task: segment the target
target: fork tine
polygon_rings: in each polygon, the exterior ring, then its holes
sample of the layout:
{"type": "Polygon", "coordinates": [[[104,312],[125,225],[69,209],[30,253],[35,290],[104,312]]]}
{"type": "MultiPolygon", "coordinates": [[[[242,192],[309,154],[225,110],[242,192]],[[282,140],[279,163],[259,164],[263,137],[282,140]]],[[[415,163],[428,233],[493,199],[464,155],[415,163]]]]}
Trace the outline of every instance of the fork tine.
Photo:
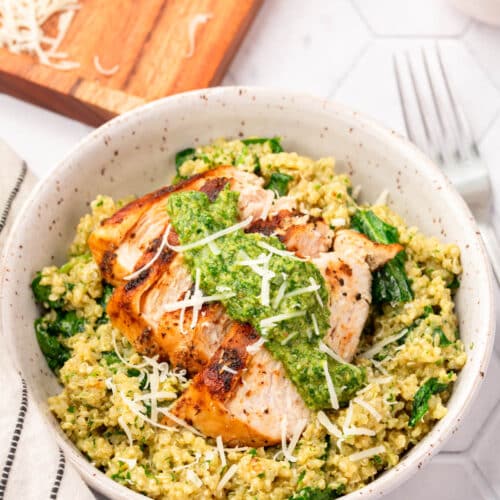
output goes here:
{"type": "Polygon", "coordinates": [[[445,136],[446,132],[436,92],[430,72],[429,64],[427,56],[425,51],[423,47],[421,47],[421,55],[426,76],[427,80],[431,93],[431,95],[442,134],[445,136]]]}
{"type": "MultiPolygon", "coordinates": [[[[445,119],[446,113],[442,111],[443,104],[438,94],[436,87],[437,86],[436,79],[432,77],[429,61],[425,50],[422,46],[421,53],[427,81],[429,87],[434,108],[439,124],[444,143],[448,145],[446,153],[450,153],[454,156],[455,160],[461,160],[463,156],[460,151],[460,145],[461,143],[459,135],[454,126],[445,127],[445,119]],[[449,141],[445,141],[447,137],[449,141]]],[[[444,80],[443,75],[439,74],[439,79],[444,80]]]]}
{"type": "Polygon", "coordinates": [[[477,144],[468,121],[462,109],[458,104],[451,89],[451,87],[444,67],[440,47],[438,43],[436,43],[435,47],[439,69],[443,80],[446,91],[447,97],[450,103],[455,123],[455,128],[459,135],[459,139],[465,142],[470,150],[474,155],[479,157],[479,152],[477,144]]]}
{"type": "Polygon", "coordinates": [[[435,156],[438,162],[442,164],[444,163],[444,158],[442,148],[437,147],[437,145],[431,134],[430,126],[427,120],[427,116],[424,107],[424,100],[421,89],[417,83],[416,74],[410,57],[407,51],[405,55],[408,70],[415,97],[416,97],[417,106],[422,123],[428,147],[427,148],[431,155],[435,156]]]}
{"type": "Polygon", "coordinates": [[[412,142],[417,143],[417,136],[411,124],[409,117],[405,95],[403,91],[403,86],[402,77],[400,69],[398,60],[395,53],[393,56],[393,65],[398,91],[399,98],[403,115],[403,118],[408,137],[412,142]]]}

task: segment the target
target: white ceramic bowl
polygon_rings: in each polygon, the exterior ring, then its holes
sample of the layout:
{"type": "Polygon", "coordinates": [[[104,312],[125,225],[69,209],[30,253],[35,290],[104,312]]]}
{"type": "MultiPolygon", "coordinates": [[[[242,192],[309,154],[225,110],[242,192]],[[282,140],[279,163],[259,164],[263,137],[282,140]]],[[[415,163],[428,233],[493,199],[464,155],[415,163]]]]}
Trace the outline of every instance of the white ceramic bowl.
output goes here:
{"type": "Polygon", "coordinates": [[[99,193],[120,197],[132,193],[141,194],[167,183],[173,175],[174,152],[189,146],[207,143],[219,137],[262,136],[281,135],[285,149],[313,157],[335,155],[338,169],[352,175],[354,185],[362,184],[364,199],[373,201],[383,189],[390,189],[392,206],[410,223],[419,226],[423,232],[460,244],[464,273],[456,301],[462,338],[466,346],[469,358],[455,385],[446,417],[392,469],[364,488],[345,497],[350,499],[379,497],[416,473],[456,430],[484,377],[493,341],[493,321],[492,284],[487,259],[472,216],[465,204],[439,170],[417,149],[393,131],[386,130],[357,113],[338,104],[299,94],[274,90],[226,87],[183,94],[157,101],[112,120],[89,135],[38,185],[18,218],[5,249],[3,260],[4,271],[0,287],[2,326],[16,364],[27,381],[32,397],[42,412],[67,456],[91,486],[114,499],[145,498],[114,482],[92,467],[65,436],[47,407],[47,398],[60,390],[56,379],[47,366],[35,339],[32,323],[39,313],[28,287],[35,272],[48,263],[62,264],[79,217],[88,210],[88,203],[99,193]]]}

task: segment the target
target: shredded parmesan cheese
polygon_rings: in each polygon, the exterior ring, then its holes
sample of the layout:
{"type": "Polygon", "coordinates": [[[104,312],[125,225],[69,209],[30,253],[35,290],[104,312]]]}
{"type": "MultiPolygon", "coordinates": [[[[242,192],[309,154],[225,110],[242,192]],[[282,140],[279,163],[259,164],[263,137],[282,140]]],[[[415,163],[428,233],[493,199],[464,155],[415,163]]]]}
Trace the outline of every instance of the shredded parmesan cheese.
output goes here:
{"type": "Polygon", "coordinates": [[[382,366],[382,363],[374,359],[371,359],[371,363],[384,375],[389,376],[389,372],[382,366]]]}
{"type": "Polygon", "coordinates": [[[286,294],[285,293],[285,298],[287,298],[301,295],[316,292],[321,288],[319,284],[315,283],[316,284],[310,284],[312,285],[306,287],[298,288],[286,294]]]}
{"type": "Polygon", "coordinates": [[[359,405],[369,412],[378,422],[382,419],[382,415],[371,405],[369,403],[358,397],[357,397],[353,399],[353,402],[357,403],[359,405]]]}
{"type": "Polygon", "coordinates": [[[216,491],[220,492],[223,490],[226,485],[237,472],[238,468],[238,464],[232,464],[222,478],[217,486],[216,491]]]}
{"type": "Polygon", "coordinates": [[[265,255],[261,254],[255,259],[250,259],[243,251],[240,255],[244,256],[244,260],[240,260],[235,264],[238,266],[248,266],[256,274],[261,278],[261,289],[260,300],[262,305],[269,306],[270,302],[270,280],[276,276],[274,272],[268,269],[269,263],[272,256],[271,254],[265,255]]]}
{"type": "Polygon", "coordinates": [[[152,259],[147,262],[144,266],[123,278],[124,280],[129,281],[137,277],[144,271],[150,268],[159,257],[163,249],[167,243],[167,240],[169,232],[170,224],[167,229],[164,233],[160,244],[155,254],[152,259]]]}
{"type": "Polygon", "coordinates": [[[168,304],[164,304],[162,307],[165,312],[169,312],[181,309],[184,307],[191,307],[195,306],[197,307],[209,302],[220,301],[233,297],[236,294],[232,293],[222,293],[209,296],[201,296],[197,298],[193,297],[179,301],[168,304]]]}
{"type": "Polygon", "coordinates": [[[194,461],[188,464],[181,466],[176,467],[171,470],[174,472],[192,467],[198,463],[201,457],[201,455],[199,452],[195,452],[194,461]]]}
{"type": "Polygon", "coordinates": [[[4,47],[14,54],[27,53],[36,56],[41,64],[61,70],[70,70],[79,67],[79,63],[67,59],[67,54],[58,50],[70,26],[76,11],[82,6],[75,0],[17,0],[13,1],[1,0],[0,5],[0,47],[4,47]],[[43,26],[48,19],[59,14],[56,37],[51,37],[45,34],[43,26]]]}
{"type": "Polygon", "coordinates": [[[127,437],[129,443],[129,447],[133,445],[133,440],[132,435],[130,429],[126,423],[124,419],[123,415],[122,415],[117,419],[118,423],[125,433],[127,437]]]}
{"type": "Polygon", "coordinates": [[[267,340],[262,337],[254,343],[246,347],[246,351],[250,354],[252,355],[259,351],[266,341],[267,340]]]}
{"type": "Polygon", "coordinates": [[[164,425],[154,421],[145,415],[133,401],[129,399],[120,391],[120,395],[125,404],[126,404],[132,413],[145,422],[155,427],[171,431],[175,431],[175,428],[168,426],[164,425]]]}
{"type": "Polygon", "coordinates": [[[373,377],[372,382],[377,383],[383,385],[389,383],[393,380],[393,377],[391,376],[387,376],[389,377],[374,378],[373,377]]]}
{"type": "Polygon", "coordinates": [[[145,368],[143,367],[148,366],[144,363],[137,365],[130,363],[126,360],[123,357],[120,353],[117,346],[116,339],[116,334],[114,329],[112,329],[112,341],[114,350],[117,356],[123,364],[129,367],[136,368],[136,369],[145,368]]]}
{"type": "MultiPolygon", "coordinates": [[[[321,307],[325,307],[324,306],[323,302],[320,296],[318,291],[320,288],[318,288],[318,289],[314,291],[316,298],[318,302],[321,307]]],[[[311,285],[316,286],[317,284],[314,278],[310,276],[309,280],[311,284],[311,285]]],[[[317,286],[319,287],[319,285],[317,286]]]]}
{"type": "Polygon", "coordinates": [[[292,454],[296,447],[299,439],[303,432],[307,424],[308,420],[307,419],[303,419],[298,421],[293,435],[290,441],[290,443],[288,447],[288,454],[296,460],[294,456],[292,454]]]}
{"type": "Polygon", "coordinates": [[[347,410],[343,425],[343,434],[346,434],[352,423],[353,409],[352,403],[350,402],[347,410]]]}
{"type": "Polygon", "coordinates": [[[203,484],[202,480],[199,477],[193,470],[189,469],[186,472],[186,478],[197,487],[200,488],[203,484]]]}
{"type": "Polygon", "coordinates": [[[134,401],[136,402],[145,401],[153,399],[159,400],[172,399],[176,399],[178,395],[174,392],[166,391],[160,391],[158,392],[154,392],[148,393],[138,396],[139,395],[134,396],[134,401]]]}
{"type": "Polygon", "coordinates": [[[386,346],[398,340],[404,336],[408,333],[408,329],[406,328],[400,332],[391,336],[390,336],[375,344],[369,349],[362,353],[361,356],[370,359],[381,351],[386,346]]]}
{"type": "Polygon", "coordinates": [[[271,253],[284,257],[289,258],[300,261],[305,261],[305,259],[302,259],[298,257],[292,252],[275,248],[275,247],[263,241],[258,241],[257,245],[271,253]]]}
{"type": "Polygon", "coordinates": [[[286,274],[283,273],[284,279],[283,277],[283,281],[280,286],[273,302],[272,305],[273,308],[276,309],[278,308],[280,303],[284,296],[288,285],[287,278],[286,274]]]}
{"type": "Polygon", "coordinates": [[[320,424],[326,429],[328,433],[336,437],[337,438],[342,438],[342,433],[338,427],[333,423],[331,421],[328,417],[323,411],[319,411],[317,415],[317,419],[320,424]]]}
{"type": "Polygon", "coordinates": [[[333,383],[331,376],[329,372],[328,365],[327,360],[323,361],[323,368],[324,372],[331,403],[332,408],[336,410],[338,410],[339,409],[339,405],[338,400],[333,383]]]}
{"type": "Polygon", "coordinates": [[[306,311],[300,311],[293,313],[285,313],[270,317],[264,319],[260,321],[261,328],[266,328],[275,326],[275,324],[286,320],[304,316],[306,315],[306,311]]]}
{"type": "Polygon", "coordinates": [[[343,434],[346,436],[375,436],[376,432],[373,430],[368,428],[360,427],[351,427],[343,434]]]}
{"type": "Polygon", "coordinates": [[[385,447],[382,445],[381,445],[349,455],[349,459],[354,462],[355,461],[357,461],[374,456],[381,453],[385,453],[385,447]]]}
{"type": "Polygon", "coordinates": [[[314,330],[315,335],[319,337],[320,335],[320,333],[318,324],[316,316],[313,312],[311,315],[311,316],[313,324],[314,330]]]}
{"type": "Polygon", "coordinates": [[[216,437],[216,443],[218,452],[221,462],[221,467],[225,467],[227,464],[224,447],[223,444],[222,438],[220,435],[216,437]]]}
{"type": "Polygon", "coordinates": [[[295,333],[290,334],[284,339],[280,342],[283,346],[287,344],[287,343],[298,335],[298,332],[293,332],[295,333]]]}
{"type": "Polygon", "coordinates": [[[352,197],[353,199],[357,199],[361,193],[362,187],[361,185],[356,185],[353,189],[352,193],[352,197]]]}
{"type": "Polygon", "coordinates": [[[346,224],[346,220],[343,218],[335,218],[330,221],[330,226],[334,228],[339,227],[345,226],[346,224]]]}
{"type": "Polygon", "coordinates": [[[386,205],[388,200],[389,192],[387,189],[384,189],[380,194],[376,200],[374,201],[373,205],[386,205]]]}
{"type": "Polygon", "coordinates": [[[104,68],[101,64],[99,60],[99,56],[95,54],[93,61],[95,67],[97,71],[101,74],[105,76],[111,76],[118,72],[120,66],[118,64],[110,68],[104,68]]]}
{"type": "Polygon", "coordinates": [[[201,13],[196,15],[189,21],[188,30],[189,50],[184,57],[189,58],[194,55],[195,51],[196,32],[199,25],[207,23],[214,15],[210,13],[201,13]]]}
{"type": "Polygon", "coordinates": [[[324,353],[326,354],[339,363],[344,364],[349,364],[344,360],[336,353],[322,341],[320,341],[319,344],[319,350],[324,353]]]}
{"type": "Polygon", "coordinates": [[[179,253],[206,245],[228,234],[230,234],[240,229],[247,227],[252,221],[252,217],[251,216],[246,219],[234,225],[212,234],[195,242],[189,244],[183,245],[170,245],[168,242],[168,236],[171,230],[171,226],[169,225],[166,232],[166,246],[170,249],[179,253]]]}
{"type": "MultiPolygon", "coordinates": [[[[185,428],[195,434],[199,436],[204,436],[199,431],[190,425],[182,419],[176,416],[171,413],[165,408],[158,408],[158,411],[180,426],[185,428]]],[[[171,429],[173,428],[168,428],[171,429]]]]}
{"type": "Polygon", "coordinates": [[[238,372],[235,370],[225,365],[223,365],[221,369],[221,371],[224,371],[231,374],[236,375],[238,372]]]}

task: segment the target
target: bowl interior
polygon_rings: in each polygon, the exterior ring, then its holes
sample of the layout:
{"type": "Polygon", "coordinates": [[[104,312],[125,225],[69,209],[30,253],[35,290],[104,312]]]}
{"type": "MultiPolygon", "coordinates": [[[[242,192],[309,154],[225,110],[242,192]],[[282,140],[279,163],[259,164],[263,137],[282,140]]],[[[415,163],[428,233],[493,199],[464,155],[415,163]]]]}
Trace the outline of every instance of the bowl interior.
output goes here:
{"type": "Polygon", "coordinates": [[[206,143],[221,137],[262,136],[282,136],[285,150],[313,157],[335,156],[338,170],[352,175],[353,183],[362,185],[362,198],[373,202],[384,188],[390,191],[390,204],[412,225],[416,225],[425,233],[459,245],[461,249],[464,273],[456,301],[462,337],[468,352],[469,360],[459,377],[449,404],[449,413],[418,446],[409,453],[398,466],[349,498],[366,497],[386,492],[409,476],[457,426],[485,371],[492,342],[492,297],[489,271],[471,214],[445,178],[415,148],[392,132],[383,130],[368,120],[339,105],[300,95],[260,89],[223,88],[185,94],[162,100],[115,119],[91,134],[39,185],[18,219],[5,250],[3,281],[1,289],[3,329],[19,369],[26,379],[35,402],[47,416],[66,451],[93,486],[116,498],[140,497],[108,479],[91,467],[66,439],[47,409],[47,397],[59,391],[58,383],[48,368],[36,342],[32,324],[38,313],[28,286],[36,271],[48,264],[60,265],[64,260],[78,220],[89,208],[89,203],[99,193],[111,195],[116,198],[131,194],[140,195],[167,183],[174,174],[174,154],[181,149],[206,143]]]}

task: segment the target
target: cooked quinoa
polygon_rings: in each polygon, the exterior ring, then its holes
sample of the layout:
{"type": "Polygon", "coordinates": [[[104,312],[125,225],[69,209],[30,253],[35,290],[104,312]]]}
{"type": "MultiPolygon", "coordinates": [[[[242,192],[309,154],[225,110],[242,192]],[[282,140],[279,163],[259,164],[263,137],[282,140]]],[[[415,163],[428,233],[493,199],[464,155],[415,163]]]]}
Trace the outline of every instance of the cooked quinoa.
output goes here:
{"type": "MultiPolygon", "coordinates": [[[[82,217],[69,250],[69,261],[60,267],[50,266],[42,269],[38,285],[49,291],[44,300],[46,311],[38,326],[43,329],[58,321],[58,311],[68,312],[66,333],[56,336],[61,345],[60,362],[55,369],[62,386],[61,393],[49,399],[49,404],[64,431],[91,463],[117,482],[153,498],[172,499],[198,498],[271,499],[305,498],[307,491],[329,488],[331,498],[359,489],[393,466],[445,416],[453,382],[466,361],[464,346],[459,339],[453,297],[461,270],[459,247],[424,236],[414,227],[410,227],[386,205],[368,206],[380,219],[397,228],[406,256],[404,268],[411,284],[413,299],[407,302],[373,305],[358,350],[358,355],[392,335],[400,336],[370,359],[357,355],[353,363],[366,369],[367,383],[348,407],[324,412],[342,436],[333,435],[313,416],[293,452],[297,462],[289,462],[280,454],[281,446],[255,449],[225,449],[223,457],[214,440],[198,435],[185,427],[171,428],[155,424],[155,409],[136,399],[151,392],[153,383],[157,392],[170,393],[168,400],[161,403],[170,405],[190,383],[185,373],[136,353],[123,335],[111,325],[105,311],[106,286],[87,246],[88,236],[99,223],[122,207],[125,201],[114,202],[109,196],[99,196],[91,204],[91,213],[82,217]],[[428,410],[413,426],[409,426],[417,390],[434,378],[439,387],[428,399],[428,410]],[[237,471],[221,489],[219,482],[234,464],[237,471]],[[369,429],[371,435],[349,435],[348,429],[353,427],[369,429]],[[367,458],[352,459],[365,450],[369,451],[367,458]]],[[[333,158],[315,160],[282,151],[272,141],[246,144],[240,140],[226,142],[222,140],[189,152],[189,158],[177,169],[180,178],[204,171],[218,164],[231,164],[246,171],[257,172],[269,182],[273,173],[289,175],[288,194],[297,198],[300,210],[323,219],[334,227],[349,227],[351,218],[359,208],[348,176],[336,173],[333,158]]]]}

